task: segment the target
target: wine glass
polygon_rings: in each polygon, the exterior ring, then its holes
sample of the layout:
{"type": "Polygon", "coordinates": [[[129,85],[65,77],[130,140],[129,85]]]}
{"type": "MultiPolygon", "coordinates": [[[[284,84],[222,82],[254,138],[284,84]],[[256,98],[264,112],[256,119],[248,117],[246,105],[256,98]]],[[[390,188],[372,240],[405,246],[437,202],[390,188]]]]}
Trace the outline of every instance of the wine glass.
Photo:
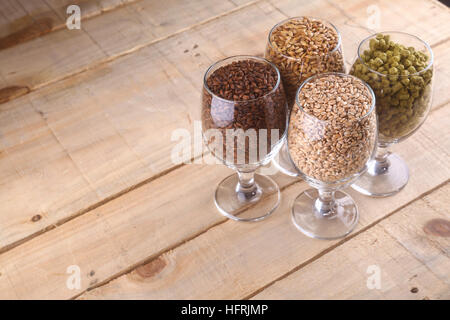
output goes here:
{"type": "Polygon", "coordinates": [[[300,176],[315,189],[308,189],[300,194],[294,201],[292,209],[292,219],[295,226],[307,236],[322,239],[334,239],[343,237],[353,230],[359,219],[358,209],[353,199],[346,193],[341,190],[355,181],[367,168],[367,164],[375,152],[377,132],[377,123],[375,110],[375,97],[371,88],[358,78],[340,73],[324,73],[309,78],[297,89],[296,102],[291,112],[287,139],[290,158],[300,176]],[[343,96],[340,90],[345,89],[354,93],[343,96]],[[335,85],[337,92],[329,93],[327,88],[332,88],[335,85]],[[316,114],[313,108],[320,110],[320,116],[316,114]],[[349,82],[353,89],[346,89],[349,82]]]}
{"type": "MultiPolygon", "coordinates": [[[[329,22],[321,19],[310,17],[294,17],[282,21],[275,25],[269,33],[265,54],[265,58],[273,63],[279,68],[286,94],[289,110],[290,111],[295,103],[295,98],[298,87],[308,78],[318,73],[331,72],[340,72],[345,73],[345,67],[341,42],[341,35],[335,26],[329,22]],[[319,22],[331,31],[336,33],[337,38],[337,42],[333,49],[328,52],[324,52],[311,55],[303,54],[302,58],[283,54],[275,43],[278,30],[287,24],[298,21],[302,21],[304,19],[315,22],[319,22]]],[[[287,145],[285,143],[278,154],[274,159],[273,162],[280,171],[290,176],[298,176],[297,171],[290,160],[288,153],[287,145]]]]}
{"type": "Polygon", "coordinates": [[[266,218],[278,207],[281,197],[279,187],[270,177],[254,173],[257,168],[270,162],[273,157],[279,150],[286,139],[287,125],[287,105],[284,91],[279,72],[275,65],[263,58],[242,55],[226,58],[215,63],[207,69],[204,78],[202,97],[202,126],[204,142],[213,155],[227,166],[237,171],[220,182],[215,193],[215,203],[220,213],[231,219],[239,221],[257,221],[266,218]],[[229,94],[230,98],[224,98],[226,91],[250,85],[248,81],[257,81],[260,85],[254,92],[240,97],[235,94],[229,94]],[[232,77],[235,81],[230,83],[232,77]],[[268,71],[271,75],[267,76],[268,71]]]}
{"type": "Polygon", "coordinates": [[[363,194],[378,197],[389,196],[397,193],[407,184],[409,177],[409,170],[406,164],[399,156],[388,151],[390,145],[404,140],[411,135],[421,126],[428,114],[432,101],[433,71],[433,53],[429,45],[418,37],[402,32],[384,32],[370,35],[360,43],[358,50],[358,55],[350,73],[366,81],[372,88],[377,99],[376,108],[379,123],[378,148],[374,160],[370,162],[368,170],[352,187],[363,194]]]}

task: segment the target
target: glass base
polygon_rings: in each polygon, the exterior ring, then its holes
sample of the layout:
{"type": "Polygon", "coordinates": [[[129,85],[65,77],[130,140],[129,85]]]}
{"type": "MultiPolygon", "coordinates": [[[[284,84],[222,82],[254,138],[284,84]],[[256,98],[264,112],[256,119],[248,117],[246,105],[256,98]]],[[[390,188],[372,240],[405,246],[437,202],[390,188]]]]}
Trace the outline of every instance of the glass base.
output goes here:
{"type": "Polygon", "coordinates": [[[292,209],[292,221],[297,228],[306,235],[312,238],[323,239],[336,239],[344,237],[350,233],[355,227],[359,220],[359,215],[357,207],[353,199],[347,193],[340,191],[336,191],[334,195],[335,202],[329,215],[324,215],[316,210],[316,201],[319,196],[318,190],[314,189],[308,189],[300,194],[294,201],[292,209]]]}
{"type": "Polygon", "coordinates": [[[397,193],[406,186],[409,179],[409,170],[405,162],[398,155],[390,153],[386,158],[387,163],[383,166],[378,162],[375,159],[369,162],[367,172],[358,179],[352,186],[353,189],[365,195],[376,197],[384,197],[393,195],[397,193]]]}
{"type": "Polygon", "coordinates": [[[238,191],[238,174],[232,174],[219,183],[215,195],[215,203],[220,213],[229,218],[238,221],[258,221],[267,218],[278,206],[280,202],[281,196],[280,190],[277,184],[269,177],[257,174],[254,175],[254,180],[256,184],[254,191],[245,193],[238,191]]]}
{"type": "Polygon", "coordinates": [[[289,176],[295,177],[299,176],[299,175],[295,167],[290,158],[288,151],[287,140],[282,146],[278,154],[276,155],[272,161],[278,170],[279,170],[283,173],[289,176]]]}

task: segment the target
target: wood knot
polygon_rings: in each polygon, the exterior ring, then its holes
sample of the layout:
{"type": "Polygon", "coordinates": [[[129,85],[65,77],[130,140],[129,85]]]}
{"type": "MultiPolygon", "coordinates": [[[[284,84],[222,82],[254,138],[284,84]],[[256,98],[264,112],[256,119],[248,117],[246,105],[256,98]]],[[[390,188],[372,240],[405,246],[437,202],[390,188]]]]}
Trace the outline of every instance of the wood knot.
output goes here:
{"type": "Polygon", "coordinates": [[[433,219],[427,222],[423,229],[425,233],[437,236],[446,237],[450,237],[450,221],[444,219],[436,218],[438,219],[433,219]]]}
{"type": "Polygon", "coordinates": [[[39,214],[36,215],[31,218],[32,223],[33,222],[36,222],[40,220],[40,219],[43,217],[39,214]]]}
{"type": "Polygon", "coordinates": [[[412,293],[416,293],[420,290],[416,287],[412,287],[414,288],[411,288],[410,292],[412,293]]]}
{"type": "Polygon", "coordinates": [[[27,41],[31,40],[51,31],[53,27],[54,23],[52,19],[48,17],[40,19],[35,21],[29,25],[15,32],[4,37],[0,38],[0,50],[8,48],[27,41]]]}
{"type": "Polygon", "coordinates": [[[138,275],[144,278],[149,278],[155,275],[161,271],[166,266],[166,262],[160,257],[148,263],[139,267],[135,270],[138,275]]]}
{"type": "Polygon", "coordinates": [[[30,91],[29,87],[25,86],[8,86],[10,87],[1,88],[0,91],[0,103],[3,103],[20,96],[26,94],[30,91]]]}

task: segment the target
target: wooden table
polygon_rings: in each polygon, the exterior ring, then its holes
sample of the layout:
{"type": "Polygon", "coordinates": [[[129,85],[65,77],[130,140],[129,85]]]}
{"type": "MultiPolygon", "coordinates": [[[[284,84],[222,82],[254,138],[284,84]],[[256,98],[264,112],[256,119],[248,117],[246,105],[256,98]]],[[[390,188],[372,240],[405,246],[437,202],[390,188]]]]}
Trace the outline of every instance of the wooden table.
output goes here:
{"type": "Polygon", "coordinates": [[[267,0],[165,0],[81,0],[81,30],[66,28],[66,8],[73,0],[0,0],[0,298],[159,299],[167,298],[302,299],[318,298],[339,299],[450,299],[450,165],[450,10],[435,0],[361,1],[317,0],[313,1],[267,0]],[[226,56],[241,54],[262,55],[270,27],[287,17],[299,15],[317,16],[332,21],[342,33],[346,63],[354,59],[358,42],[370,33],[369,27],[379,20],[380,30],[400,30],[417,35],[430,43],[436,56],[436,81],[433,106],[427,121],[417,133],[393,149],[407,161],[411,175],[408,186],[395,196],[382,199],[368,198],[348,189],[359,205],[361,216],[357,229],[347,238],[337,241],[323,241],[307,238],[291,224],[289,212],[293,198],[308,186],[305,182],[278,174],[274,177],[283,190],[281,205],[269,219],[258,223],[240,223],[228,220],[218,213],[213,202],[214,187],[231,171],[221,165],[207,165],[202,162],[202,150],[193,150],[189,157],[201,163],[179,164],[172,162],[171,154],[178,141],[171,135],[175,132],[193,132],[200,115],[200,92],[204,71],[211,63],[226,56]],[[378,269],[381,287],[367,286],[378,269]]]}

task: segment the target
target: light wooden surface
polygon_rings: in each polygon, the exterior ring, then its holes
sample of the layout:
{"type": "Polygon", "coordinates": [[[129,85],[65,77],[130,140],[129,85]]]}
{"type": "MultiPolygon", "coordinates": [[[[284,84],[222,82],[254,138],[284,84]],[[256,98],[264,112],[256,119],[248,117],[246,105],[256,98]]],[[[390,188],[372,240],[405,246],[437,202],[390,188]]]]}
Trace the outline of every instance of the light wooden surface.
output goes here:
{"type": "MultiPolygon", "coordinates": [[[[302,299],[325,298],[450,299],[449,227],[450,127],[450,10],[435,0],[370,1],[284,0],[213,1],[89,0],[78,1],[82,14],[81,30],[65,29],[65,9],[70,1],[0,0],[0,298],[108,299],[113,298],[161,299],[166,298],[302,299]],[[204,70],[213,62],[226,56],[241,54],[262,55],[268,31],[276,23],[289,16],[305,15],[321,17],[332,21],[342,33],[346,63],[353,61],[359,41],[372,32],[367,29],[368,7],[374,5],[379,9],[381,30],[399,30],[416,34],[430,43],[436,57],[436,76],[433,108],[423,127],[409,139],[392,148],[408,162],[411,174],[409,185],[396,196],[383,199],[372,199],[348,190],[358,203],[361,213],[360,224],[350,236],[340,241],[322,241],[306,238],[291,225],[289,214],[291,200],[308,185],[304,182],[278,174],[273,177],[283,189],[281,207],[266,221],[248,224],[229,221],[217,213],[213,202],[214,186],[231,171],[220,165],[191,164],[183,165],[171,163],[171,151],[178,142],[171,139],[173,130],[184,128],[192,132],[195,120],[200,118],[200,92],[204,70]],[[370,290],[366,285],[369,265],[380,266],[382,288],[370,290]],[[72,290],[67,287],[67,266],[77,265],[81,271],[81,286],[72,290]]],[[[201,150],[193,150],[192,157],[201,157],[201,150]]]]}

